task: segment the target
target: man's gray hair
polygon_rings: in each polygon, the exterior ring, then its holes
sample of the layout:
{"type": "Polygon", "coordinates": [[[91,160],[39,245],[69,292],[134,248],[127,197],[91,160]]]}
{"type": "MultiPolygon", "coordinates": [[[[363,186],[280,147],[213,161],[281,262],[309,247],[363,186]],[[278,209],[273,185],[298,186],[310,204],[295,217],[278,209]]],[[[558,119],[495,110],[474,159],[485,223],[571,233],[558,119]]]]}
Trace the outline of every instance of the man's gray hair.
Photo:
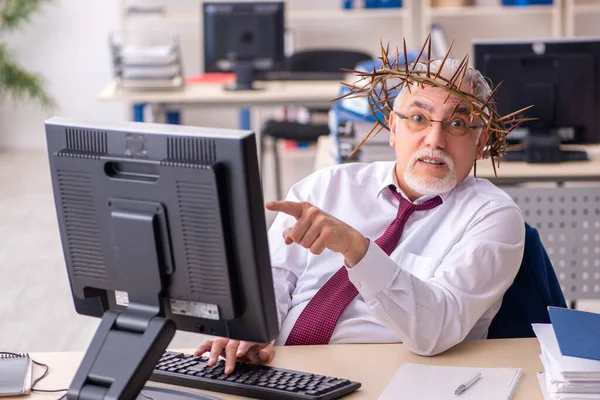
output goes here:
{"type": "MultiPolygon", "coordinates": [[[[490,84],[479,71],[471,67],[467,67],[467,70],[463,82],[468,84],[472,87],[473,93],[476,97],[485,101],[491,95],[492,91],[490,84]]],[[[448,58],[443,65],[443,75],[448,79],[454,75],[461,65],[459,60],[448,58]]],[[[393,110],[398,111],[405,93],[407,92],[407,85],[403,86],[395,100],[394,99],[393,110]]],[[[430,64],[430,72],[437,73],[440,67],[442,60],[433,60],[430,64]]],[[[426,63],[418,62],[414,69],[417,71],[427,71],[426,63]]],[[[409,67],[412,68],[414,64],[409,67]]]]}

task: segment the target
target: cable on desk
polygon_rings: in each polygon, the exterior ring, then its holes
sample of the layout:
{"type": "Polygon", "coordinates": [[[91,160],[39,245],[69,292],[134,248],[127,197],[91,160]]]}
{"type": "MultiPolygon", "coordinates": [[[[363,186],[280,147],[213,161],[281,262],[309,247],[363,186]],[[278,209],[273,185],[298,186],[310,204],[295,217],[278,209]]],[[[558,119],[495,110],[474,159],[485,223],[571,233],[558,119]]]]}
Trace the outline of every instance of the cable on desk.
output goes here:
{"type": "MultiPolygon", "coordinates": [[[[67,392],[69,389],[35,389],[35,385],[44,378],[46,377],[49,372],[49,365],[34,360],[30,358],[33,363],[46,369],[41,376],[37,378],[32,382],[32,386],[31,391],[35,393],[39,392],[44,393],[67,392]]],[[[29,358],[29,354],[26,353],[24,354],[8,352],[0,352],[0,355],[21,356],[25,355],[29,358]]],[[[140,390],[140,394],[145,398],[149,400],[154,400],[153,398],[148,396],[141,391],[140,390]]],[[[65,398],[67,394],[63,394],[58,400],[61,400],[65,398]]]]}
{"type": "MultiPolygon", "coordinates": [[[[52,393],[57,392],[65,392],[69,389],[35,389],[35,385],[45,377],[46,377],[49,371],[49,366],[45,364],[41,363],[30,358],[33,363],[46,369],[41,376],[33,380],[32,384],[31,391],[35,393],[38,392],[52,393]]],[[[0,355],[21,356],[25,355],[28,357],[30,356],[27,353],[23,354],[8,352],[0,352],[0,355]]],[[[59,400],[67,396],[65,393],[59,400]]]]}
{"type": "Polygon", "coordinates": [[[151,400],[155,400],[151,397],[150,397],[143,393],[143,391],[140,391],[140,394],[145,398],[151,400]]]}

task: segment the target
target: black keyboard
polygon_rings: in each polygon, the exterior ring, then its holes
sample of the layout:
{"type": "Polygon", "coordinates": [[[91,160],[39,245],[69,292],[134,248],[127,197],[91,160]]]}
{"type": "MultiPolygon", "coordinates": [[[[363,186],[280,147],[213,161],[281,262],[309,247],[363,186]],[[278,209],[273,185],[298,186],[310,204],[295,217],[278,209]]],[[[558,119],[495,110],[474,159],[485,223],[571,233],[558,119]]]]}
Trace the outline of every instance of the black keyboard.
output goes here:
{"type": "Polygon", "coordinates": [[[260,399],[319,400],[337,399],[358,389],[362,384],[344,379],[284,369],[237,362],[234,372],[228,376],[224,372],[224,360],[220,360],[214,367],[207,366],[208,358],[173,352],[165,352],[156,366],[149,380],[158,382],[260,399]]]}

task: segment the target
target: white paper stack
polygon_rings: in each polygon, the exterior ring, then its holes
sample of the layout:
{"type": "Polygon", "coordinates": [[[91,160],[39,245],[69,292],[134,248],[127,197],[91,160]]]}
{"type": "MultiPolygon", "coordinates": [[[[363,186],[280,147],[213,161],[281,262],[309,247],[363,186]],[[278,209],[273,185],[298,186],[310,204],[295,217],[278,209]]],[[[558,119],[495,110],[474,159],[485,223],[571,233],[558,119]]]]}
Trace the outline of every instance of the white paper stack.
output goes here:
{"type": "Polygon", "coordinates": [[[545,372],[539,376],[540,385],[546,400],[575,400],[600,399],[600,361],[575,357],[565,356],[561,354],[554,330],[551,324],[532,324],[535,333],[539,341],[542,352],[540,356],[545,372]]]}

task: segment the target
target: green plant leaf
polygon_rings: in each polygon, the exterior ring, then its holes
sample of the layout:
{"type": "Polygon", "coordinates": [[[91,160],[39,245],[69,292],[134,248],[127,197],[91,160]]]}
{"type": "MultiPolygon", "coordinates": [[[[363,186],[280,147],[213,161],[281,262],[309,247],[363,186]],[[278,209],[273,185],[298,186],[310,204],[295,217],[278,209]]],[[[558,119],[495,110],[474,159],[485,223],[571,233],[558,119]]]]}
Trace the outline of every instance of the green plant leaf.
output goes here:
{"type": "Polygon", "coordinates": [[[35,12],[39,10],[42,4],[52,0],[0,0],[0,30],[13,30],[19,27],[23,23],[28,21],[35,12]]]}
{"type": "Polygon", "coordinates": [[[8,52],[4,46],[0,43],[0,100],[10,98],[15,101],[30,99],[38,101],[43,107],[48,108],[55,107],[55,103],[51,97],[47,94],[43,88],[43,78],[38,74],[27,72],[18,65],[10,60],[8,52]]]}

